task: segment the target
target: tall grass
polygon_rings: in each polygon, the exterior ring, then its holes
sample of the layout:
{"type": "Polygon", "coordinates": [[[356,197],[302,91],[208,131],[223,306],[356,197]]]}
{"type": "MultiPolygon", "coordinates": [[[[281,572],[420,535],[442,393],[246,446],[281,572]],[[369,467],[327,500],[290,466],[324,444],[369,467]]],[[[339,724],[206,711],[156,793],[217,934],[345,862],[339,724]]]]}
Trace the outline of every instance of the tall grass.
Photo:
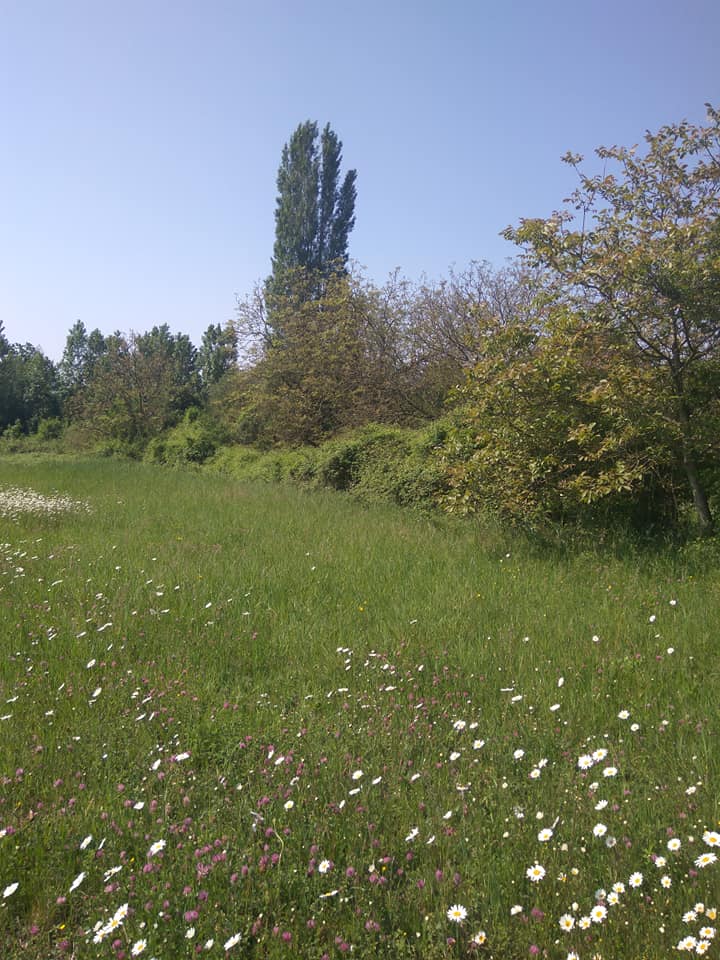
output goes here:
{"type": "Polygon", "coordinates": [[[411,517],[390,508],[365,508],[338,495],[238,484],[221,477],[178,473],[133,463],[28,459],[0,463],[0,488],[27,488],[88,503],[85,509],[16,513],[0,520],[0,957],[248,956],[527,957],[655,958],[672,954],[679,943],[716,954],[714,911],[720,901],[717,725],[718,571],[666,554],[547,554],[498,528],[411,517]]]}

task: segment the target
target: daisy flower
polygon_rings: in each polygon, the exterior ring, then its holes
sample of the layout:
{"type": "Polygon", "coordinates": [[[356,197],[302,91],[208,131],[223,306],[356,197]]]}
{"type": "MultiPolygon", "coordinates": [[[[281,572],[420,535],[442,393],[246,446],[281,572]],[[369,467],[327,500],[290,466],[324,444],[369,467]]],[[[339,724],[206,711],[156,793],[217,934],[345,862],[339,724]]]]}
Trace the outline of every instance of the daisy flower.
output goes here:
{"type": "Polygon", "coordinates": [[[233,947],[238,944],[241,938],[241,933],[237,933],[232,936],[224,943],[223,948],[226,951],[230,950],[233,947]]]}
{"type": "Polygon", "coordinates": [[[318,872],[322,874],[327,874],[330,870],[332,866],[331,860],[323,859],[318,866],[318,872]]]}
{"type": "Polygon", "coordinates": [[[680,839],[676,837],[669,839],[667,845],[667,849],[672,852],[676,851],[680,849],[682,844],[680,839]]]}
{"type": "Polygon", "coordinates": [[[712,852],[706,852],[698,857],[694,862],[696,867],[703,868],[717,861],[717,855],[712,852]]]}
{"type": "Polygon", "coordinates": [[[465,907],[459,904],[454,904],[447,911],[447,916],[448,920],[458,923],[460,923],[466,919],[467,915],[467,911],[465,907]]]}
{"type": "Polygon", "coordinates": [[[547,842],[552,838],[553,834],[553,830],[549,828],[543,828],[538,834],[537,838],[539,842],[547,842]]]}
{"type": "Polygon", "coordinates": [[[131,954],[133,957],[138,956],[144,952],[148,942],[144,939],[140,939],[134,943],[131,949],[131,954]]]}
{"type": "Polygon", "coordinates": [[[631,888],[638,888],[642,885],[643,881],[643,874],[640,872],[634,872],[630,877],[628,882],[631,888]]]}
{"type": "Polygon", "coordinates": [[[163,838],[153,843],[150,847],[149,852],[149,856],[154,856],[165,848],[166,842],[163,838]]]}
{"type": "Polygon", "coordinates": [[[565,932],[570,932],[574,928],[575,922],[574,917],[569,914],[565,914],[560,917],[559,921],[559,925],[561,929],[565,932]]]}
{"type": "Polygon", "coordinates": [[[606,918],[607,914],[607,908],[601,904],[597,904],[591,911],[590,915],[592,922],[600,923],[606,918]]]}
{"type": "Polygon", "coordinates": [[[478,946],[481,946],[486,943],[487,938],[485,930],[480,930],[472,937],[470,942],[478,946]]]}
{"type": "Polygon", "coordinates": [[[529,867],[526,871],[526,875],[531,882],[538,883],[545,877],[546,871],[544,867],[536,862],[533,866],[529,867]]]}
{"type": "Polygon", "coordinates": [[[720,833],[712,831],[706,830],[703,834],[703,841],[708,845],[712,847],[720,845],[720,833]]]}

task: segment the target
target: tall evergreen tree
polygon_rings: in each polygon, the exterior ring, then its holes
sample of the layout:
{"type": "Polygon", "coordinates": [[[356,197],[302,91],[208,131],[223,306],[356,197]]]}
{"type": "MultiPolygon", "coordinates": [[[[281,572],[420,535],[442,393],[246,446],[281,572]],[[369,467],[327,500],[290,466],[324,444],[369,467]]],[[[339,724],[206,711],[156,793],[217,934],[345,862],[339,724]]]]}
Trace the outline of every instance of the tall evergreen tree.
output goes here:
{"type": "Polygon", "coordinates": [[[268,292],[272,294],[286,294],[292,285],[288,278],[299,269],[316,274],[320,283],[336,272],[344,273],[348,257],[348,238],[355,222],[356,170],[349,170],[340,184],[340,169],[342,158],[342,144],[328,123],[320,134],[316,122],[307,121],[299,125],[283,149],[277,177],[276,233],[272,261],[272,273],[268,283],[268,292]]]}

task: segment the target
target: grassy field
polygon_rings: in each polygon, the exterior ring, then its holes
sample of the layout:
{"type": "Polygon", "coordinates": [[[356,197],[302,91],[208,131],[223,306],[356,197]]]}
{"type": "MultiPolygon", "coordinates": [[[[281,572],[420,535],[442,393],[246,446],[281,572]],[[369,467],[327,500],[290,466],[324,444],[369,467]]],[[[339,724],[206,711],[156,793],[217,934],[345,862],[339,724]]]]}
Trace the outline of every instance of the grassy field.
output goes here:
{"type": "Polygon", "coordinates": [[[654,960],[684,951],[719,956],[715,910],[720,907],[720,764],[717,747],[720,570],[691,556],[547,552],[490,526],[445,524],[326,495],[114,461],[16,458],[0,463],[0,958],[251,957],[460,957],[654,960]]]}

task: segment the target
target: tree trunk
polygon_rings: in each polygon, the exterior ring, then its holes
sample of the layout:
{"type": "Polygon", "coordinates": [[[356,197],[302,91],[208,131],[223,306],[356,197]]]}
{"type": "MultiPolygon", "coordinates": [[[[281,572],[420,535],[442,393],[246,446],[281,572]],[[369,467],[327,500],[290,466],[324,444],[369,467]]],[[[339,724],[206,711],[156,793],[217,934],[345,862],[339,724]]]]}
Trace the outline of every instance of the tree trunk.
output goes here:
{"type": "Polygon", "coordinates": [[[694,505],[700,525],[701,536],[711,536],[714,530],[714,523],[705,492],[700,479],[694,455],[684,440],[683,445],[683,464],[692,493],[694,505]]]}
{"type": "Polygon", "coordinates": [[[693,501],[700,527],[700,532],[703,537],[710,536],[714,531],[714,523],[705,491],[700,478],[696,460],[692,447],[690,415],[684,399],[681,394],[678,398],[678,408],[679,420],[682,431],[682,460],[688,482],[692,493],[693,501]]]}

